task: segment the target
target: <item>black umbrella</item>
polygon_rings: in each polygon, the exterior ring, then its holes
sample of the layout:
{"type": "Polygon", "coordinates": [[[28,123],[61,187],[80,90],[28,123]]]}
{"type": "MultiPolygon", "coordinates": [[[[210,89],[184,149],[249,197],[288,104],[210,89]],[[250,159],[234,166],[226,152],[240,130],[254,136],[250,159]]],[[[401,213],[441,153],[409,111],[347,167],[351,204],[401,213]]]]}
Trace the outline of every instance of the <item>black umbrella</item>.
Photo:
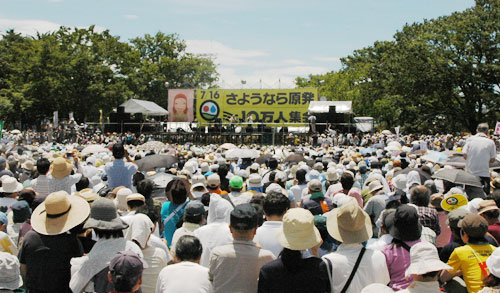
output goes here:
{"type": "MultiPolygon", "coordinates": [[[[456,155],[449,158],[445,161],[444,160],[443,165],[450,165],[456,168],[461,168],[459,169],[465,168],[466,164],[466,161],[464,157],[459,155],[456,155]]],[[[500,161],[496,160],[494,162],[489,164],[489,169],[493,170],[494,169],[500,168],[500,161]]]]}
{"type": "Polygon", "coordinates": [[[135,161],[138,167],[139,171],[144,171],[153,170],[157,168],[168,168],[172,166],[174,164],[178,162],[177,158],[171,155],[149,155],[151,156],[147,156],[142,159],[135,161]]]}
{"type": "Polygon", "coordinates": [[[264,164],[268,159],[272,158],[273,154],[265,154],[256,159],[256,163],[260,164],[264,164]]]}
{"type": "Polygon", "coordinates": [[[422,183],[426,181],[427,180],[432,179],[431,174],[425,171],[420,168],[416,169],[417,168],[409,168],[409,167],[395,173],[393,177],[394,177],[400,174],[407,174],[412,171],[416,171],[419,173],[420,177],[422,183]]]}
{"type": "Polygon", "coordinates": [[[304,157],[302,155],[298,154],[292,154],[288,156],[285,160],[285,162],[291,163],[292,162],[299,163],[297,162],[305,161],[304,157]]]}
{"type": "Polygon", "coordinates": [[[479,177],[465,171],[458,169],[448,169],[444,168],[437,171],[432,177],[435,178],[445,180],[457,184],[461,184],[478,187],[482,187],[483,185],[479,177]]]}

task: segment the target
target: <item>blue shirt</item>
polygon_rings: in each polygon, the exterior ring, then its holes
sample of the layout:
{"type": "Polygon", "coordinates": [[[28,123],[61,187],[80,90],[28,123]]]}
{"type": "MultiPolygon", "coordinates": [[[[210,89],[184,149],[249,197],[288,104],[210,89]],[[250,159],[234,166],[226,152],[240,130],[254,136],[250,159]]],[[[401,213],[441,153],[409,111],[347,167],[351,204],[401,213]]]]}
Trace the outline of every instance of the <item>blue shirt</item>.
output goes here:
{"type": "Polygon", "coordinates": [[[105,169],[108,179],[108,187],[112,189],[117,188],[115,187],[123,186],[130,189],[132,184],[132,177],[137,171],[137,166],[129,162],[126,162],[122,159],[115,159],[114,161],[106,164],[105,169]]]}
{"type": "Polygon", "coordinates": [[[161,212],[161,218],[162,222],[180,206],[185,205],[166,223],[164,223],[164,237],[167,242],[168,246],[170,247],[172,241],[173,235],[176,229],[176,224],[182,217],[184,213],[185,208],[187,204],[185,204],[188,200],[184,203],[180,204],[175,204],[171,202],[165,202],[162,207],[161,212]]]}

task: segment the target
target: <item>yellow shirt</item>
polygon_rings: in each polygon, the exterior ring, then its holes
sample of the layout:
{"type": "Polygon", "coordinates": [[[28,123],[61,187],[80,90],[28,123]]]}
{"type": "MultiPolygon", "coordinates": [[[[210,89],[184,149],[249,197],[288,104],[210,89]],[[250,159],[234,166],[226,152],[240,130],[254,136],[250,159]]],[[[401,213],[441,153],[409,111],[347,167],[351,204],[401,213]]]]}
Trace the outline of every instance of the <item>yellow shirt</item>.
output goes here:
{"type": "Polygon", "coordinates": [[[2,252],[6,252],[14,255],[18,255],[17,254],[18,251],[16,246],[14,243],[6,233],[0,231],[0,251],[2,252]]]}
{"type": "Polygon", "coordinates": [[[492,254],[495,249],[495,247],[489,244],[469,244],[464,246],[458,247],[452,253],[447,264],[454,268],[450,272],[452,275],[458,271],[462,271],[463,278],[466,284],[468,292],[475,293],[481,290],[484,285],[482,279],[487,276],[483,276],[478,257],[481,262],[485,264],[486,259],[492,254]]]}

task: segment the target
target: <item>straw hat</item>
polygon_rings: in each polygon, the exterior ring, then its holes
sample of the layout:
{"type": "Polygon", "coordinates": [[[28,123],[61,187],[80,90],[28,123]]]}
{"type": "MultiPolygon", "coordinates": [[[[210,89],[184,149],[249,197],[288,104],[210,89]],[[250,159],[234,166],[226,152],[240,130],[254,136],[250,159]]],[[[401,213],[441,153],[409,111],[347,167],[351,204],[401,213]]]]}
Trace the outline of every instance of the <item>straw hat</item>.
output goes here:
{"type": "Polygon", "coordinates": [[[373,233],[371,222],[369,215],[364,211],[359,206],[355,201],[350,201],[350,202],[334,210],[328,215],[327,222],[327,228],[328,232],[333,238],[346,244],[361,243],[371,238],[373,233]]]}
{"type": "Polygon", "coordinates": [[[378,180],[374,180],[368,185],[369,191],[369,193],[374,193],[372,192],[378,191],[382,189],[383,189],[383,187],[382,183],[378,180]]]}
{"type": "Polygon", "coordinates": [[[52,176],[57,179],[61,179],[65,177],[70,174],[74,166],[65,159],[61,157],[57,157],[52,163],[50,167],[50,171],[52,176]]]}
{"type": "Polygon", "coordinates": [[[3,176],[1,180],[2,182],[2,187],[0,187],[0,192],[5,193],[12,193],[19,192],[23,189],[23,185],[17,181],[14,177],[6,176],[4,179],[3,176]]]}
{"type": "Polygon", "coordinates": [[[422,275],[431,272],[443,270],[450,270],[453,268],[440,260],[436,247],[432,244],[423,240],[422,242],[416,244],[410,249],[410,253],[411,263],[405,273],[406,279],[412,275],[422,275]]]}
{"type": "Polygon", "coordinates": [[[86,188],[77,193],[73,194],[82,198],[87,202],[90,204],[91,204],[100,197],[99,196],[99,195],[93,192],[91,188],[86,188]]]}
{"type": "Polygon", "coordinates": [[[44,202],[37,207],[32,214],[31,219],[32,228],[37,232],[44,235],[58,235],[68,231],[85,221],[89,215],[90,211],[90,206],[85,200],[77,196],[70,196],[64,191],[58,191],[48,195],[44,202]]]}
{"type": "Polygon", "coordinates": [[[283,218],[283,223],[282,227],[277,234],[279,243],[284,247],[293,250],[303,250],[312,248],[321,243],[322,239],[319,230],[314,225],[314,217],[310,211],[302,208],[292,208],[286,212],[283,218]]]}

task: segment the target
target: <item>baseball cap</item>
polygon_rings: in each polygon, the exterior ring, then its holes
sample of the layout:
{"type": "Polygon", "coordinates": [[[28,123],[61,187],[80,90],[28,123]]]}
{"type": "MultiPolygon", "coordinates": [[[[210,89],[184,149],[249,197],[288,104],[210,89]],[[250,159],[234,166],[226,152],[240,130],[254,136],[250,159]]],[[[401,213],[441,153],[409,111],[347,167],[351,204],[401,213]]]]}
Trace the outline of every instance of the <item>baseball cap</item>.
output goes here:
{"type": "Polygon", "coordinates": [[[201,201],[195,200],[194,201],[190,201],[187,205],[185,209],[185,214],[188,216],[197,216],[201,215],[205,213],[205,208],[201,201]]]}
{"type": "Polygon", "coordinates": [[[220,180],[220,176],[217,174],[211,174],[207,179],[207,186],[213,187],[217,187],[221,182],[220,180]]]}
{"type": "Polygon", "coordinates": [[[16,223],[22,223],[26,221],[31,215],[31,211],[29,205],[27,201],[21,200],[22,201],[18,201],[12,205],[13,218],[13,222],[16,223]]]}
{"type": "Polygon", "coordinates": [[[125,277],[123,278],[132,279],[142,274],[143,270],[148,267],[146,263],[141,260],[139,256],[135,253],[131,251],[122,251],[117,253],[115,257],[111,260],[109,266],[109,270],[112,276],[116,276],[119,275],[125,277]]]}
{"type": "Polygon", "coordinates": [[[316,179],[314,179],[310,181],[308,185],[309,189],[313,192],[317,192],[322,191],[322,185],[320,181],[316,179]]]}
{"type": "Polygon", "coordinates": [[[249,203],[245,204],[237,205],[231,213],[230,216],[230,225],[234,228],[240,230],[249,230],[257,227],[258,223],[258,215],[256,209],[249,203]]]}
{"type": "Polygon", "coordinates": [[[471,213],[466,216],[458,223],[458,227],[460,227],[465,233],[471,237],[477,238],[484,237],[484,236],[488,230],[488,223],[482,216],[475,214],[471,213]]]}
{"type": "Polygon", "coordinates": [[[126,201],[139,200],[145,202],[145,200],[144,196],[138,193],[133,193],[131,194],[126,197],[126,201]]]}
{"type": "Polygon", "coordinates": [[[206,181],[205,179],[205,176],[201,175],[202,174],[198,174],[193,176],[192,175],[191,181],[192,185],[193,185],[197,184],[202,183],[204,186],[206,181]]]}
{"type": "Polygon", "coordinates": [[[241,189],[243,186],[243,181],[242,177],[235,175],[236,176],[232,176],[229,182],[231,188],[241,189]]]}

